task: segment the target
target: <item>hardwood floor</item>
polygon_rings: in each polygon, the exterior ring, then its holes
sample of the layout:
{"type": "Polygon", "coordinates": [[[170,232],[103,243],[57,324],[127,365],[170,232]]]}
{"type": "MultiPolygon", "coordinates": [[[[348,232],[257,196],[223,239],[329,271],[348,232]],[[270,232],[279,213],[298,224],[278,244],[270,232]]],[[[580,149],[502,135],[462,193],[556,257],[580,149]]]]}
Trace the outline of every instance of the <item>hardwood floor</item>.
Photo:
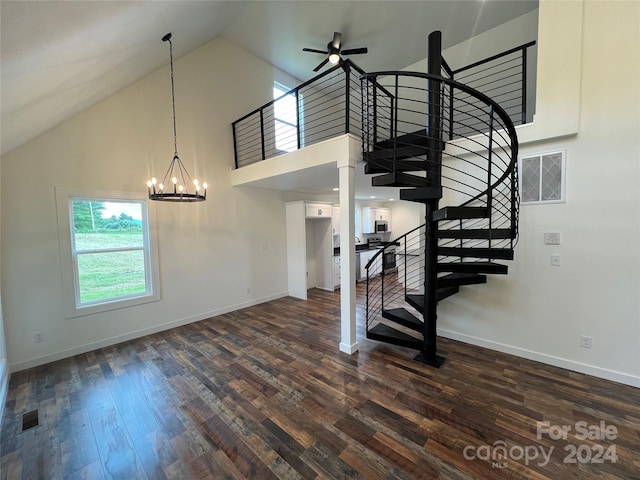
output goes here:
{"type": "Polygon", "coordinates": [[[498,478],[541,479],[640,478],[640,390],[442,338],[440,346],[448,361],[438,370],[411,361],[416,352],[359,338],[360,351],[352,356],[339,353],[339,294],[312,290],[308,302],[286,298],[13,374],[1,429],[1,479],[200,479],[281,478],[449,479],[498,478]],[[39,425],[22,432],[22,414],[38,409],[39,425]],[[563,440],[556,426],[572,428],[563,440]],[[547,430],[536,428],[543,421],[549,422],[547,430]]]}

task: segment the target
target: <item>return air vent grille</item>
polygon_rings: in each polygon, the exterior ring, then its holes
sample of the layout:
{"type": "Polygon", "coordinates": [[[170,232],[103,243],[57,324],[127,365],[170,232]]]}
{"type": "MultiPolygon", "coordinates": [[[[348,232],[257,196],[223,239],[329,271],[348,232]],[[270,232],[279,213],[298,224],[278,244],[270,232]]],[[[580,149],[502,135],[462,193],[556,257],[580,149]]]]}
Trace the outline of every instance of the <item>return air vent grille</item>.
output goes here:
{"type": "Polygon", "coordinates": [[[565,151],[547,153],[527,156],[520,158],[520,173],[521,171],[520,183],[521,199],[523,204],[556,203],[560,203],[565,201],[565,151]]]}
{"type": "Polygon", "coordinates": [[[29,412],[28,412],[23,415],[22,431],[24,431],[39,425],[38,410],[34,410],[29,412]]]}

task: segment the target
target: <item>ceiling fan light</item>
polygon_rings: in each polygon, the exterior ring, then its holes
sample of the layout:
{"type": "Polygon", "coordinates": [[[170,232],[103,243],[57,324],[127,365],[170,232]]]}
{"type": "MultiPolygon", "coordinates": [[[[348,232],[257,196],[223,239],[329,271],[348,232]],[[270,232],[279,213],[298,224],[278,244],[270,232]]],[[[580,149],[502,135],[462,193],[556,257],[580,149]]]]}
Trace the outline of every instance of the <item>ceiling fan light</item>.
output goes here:
{"type": "Polygon", "coordinates": [[[329,56],[329,62],[334,65],[338,63],[340,59],[340,57],[338,53],[331,53],[329,56]]]}

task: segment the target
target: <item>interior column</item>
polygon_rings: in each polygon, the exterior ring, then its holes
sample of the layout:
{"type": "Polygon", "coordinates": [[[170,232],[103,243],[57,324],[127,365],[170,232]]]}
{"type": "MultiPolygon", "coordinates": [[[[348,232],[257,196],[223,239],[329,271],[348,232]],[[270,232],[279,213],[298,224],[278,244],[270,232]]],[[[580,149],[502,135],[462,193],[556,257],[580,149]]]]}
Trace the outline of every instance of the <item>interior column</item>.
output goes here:
{"type": "Polygon", "coordinates": [[[339,172],[340,230],[341,278],[340,282],[341,292],[341,342],[339,347],[340,351],[350,354],[355,353],[358,349],[356,338],[356,301],[355,223],[355,171],[356,159],[361,149],[359,140],[349,137],[349,154],[337,162],[339,172]]]}

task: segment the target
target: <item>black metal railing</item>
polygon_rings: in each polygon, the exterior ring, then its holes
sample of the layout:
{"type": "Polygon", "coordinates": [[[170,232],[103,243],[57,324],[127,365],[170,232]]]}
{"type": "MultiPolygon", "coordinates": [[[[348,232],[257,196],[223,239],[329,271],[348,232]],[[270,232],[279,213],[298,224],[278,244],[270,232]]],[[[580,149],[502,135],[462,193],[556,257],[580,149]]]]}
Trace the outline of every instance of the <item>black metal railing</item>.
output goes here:
{"type": "MultiPolygon", "coordinates": [[[[454,99],[471,97],[474,101],[460,100],[466,106],[464,111],[443,105],[442,114],[445,124],[452,115],[453,139],[444,142],[441,186],[446,191],[444,199],[448,205],[461,205],[470,206],[481,204],[491,208],[494,228],[504,225],[515,228],[512,212],[517,210],[517,138],[514,126],[507,113],[495,102],[485,95],[457,82],[422,73],[400,72],[380,72],[363,75],[363,96],[367,101],[363,106],[362,139],[365,159],[380,168],[392,172],[398,162],[376,164],[376,156],[384,157],[386,153],[411,147],[411,155],[405,161],[416,165],[416,170],[428,171],[429,138],[424,127],[428,116],[427,84],[429,80],[435,80],[453,91],[454,99]],[[372,98],[377,90],[370,87],[372,78],[385,89],[395,93],[393,107],[383,107],[372,98]],[[393,122],[387,137],[380,138],[380,131],[373,131],[370,127],[374,119],[393,122]]],[[[415,177],[424,177],[424,173],[414,172],[415,177]]]]}
{"type": "MultiPolygon", "coordinates": [[[[454,70],[449,69],[448,75],[443,76],[464,84],[488,96],[503,108],[509,116],[514,125],[529,123],[533,120],[533,115],[535,111],[535,89],[536,71],[534,67],[536,42],[532,41],[454,70]]],[[[469,96],[455,98],[448,93],[447,98],[449,110],[461,115],[475,100],[469,96]]],[[[449,139],[453,138],[453,129],[449,124],[449,139]]],[[[455,121],[452,115],[449,120],[455,121]]]]}
{"type": "MultiPolygon", "coordinates": [[[[359,135],[362,127],[361,108],[363,92],[360,88],[360,75],[365,73],[350,60],[346,60],[233,122],[235,166],[239,168],[347,133],[359,135]]],[[[535,91],[535,70],[528,65],[535,56],[531,51],[535,46],[535,41],[525,44],[455,70],[442,58],[441,77],[463,83],[493,99],[503,107],[515,125],[531,122],[535,106],[530,92],[535,91]]],[[[462,131],[452,122],[465,123],[465,117],[473,113],[475,99],[471,96],[454,96],[450,86],[442,83],[442,96],[445,109],[452,113],[442,129],[450,140],[455,136],[469,136],[482,124],[470,125],[468,131],[462,131]]],[[[374,80],[367,91],[382,112],[389,111],[387,115],[367,120],[367,130],[372,131],[374,139],[388,138],[394,124],[395,94],[374,80]]]]}
{"type": "MultiPolygon", "coordinates": [[[[442,206],[482,207],[486,213],[482,218],[440,221],[437,230],[484,230],[485,234],[465,238],[465,234],[441,236],[437,247],[512,249],[517,241],[519,202],[517,162],[518,144],[514,124],[506,111],[488,96],[467,86],[438,75],[406,72],[379,72],[362,75],[363,100],[363,158],[379,172],[395,172],[401,164],[404,175],[414,175],[413,185],[440,186],[443,191],[442,206]],[[435,145],[431,142],[426,127],[430,114],[428,88],[430,82],[439,82],[442,91],[452,95],[453,103],[443,102],[438,115],[443,125],[449,125],[451,138],[435,145]],[[424,173],[431,170],[433,156],[429,153],[435,149],[442,150],[442,160],[439,166],[441,177],[432,180],[424,173]],[[380,87],[395,94],[390,106],[381,107],[375,96],[380,87]],[[370,128],[375,119],[382,119],[390,125],[387,137],[380,137],[380,131],[370,128]],[[395,158],[391,163],[386,158],[395,158]]],[[[399,250],[424,250],[411,256],[413,262],[421,263],[422,268],[404,267],[405,272],[415,272],[398,280],[398,275],[368,275],[367,323],[379,321],[381,309],[407,293],[397,285],[419,285],[422,280],[419,276],[425,265],[424,245],[419,243],[424,236],[424,225],[411,232],[415,237],[402,236],[395,241],[406,244],[399,250]]],[[[368,272],[379,273],[377,266],[390,246],[384,248],[366,266],[368,272]]],[[[438,262],[460,262],[462,255],[439,256],[438,262]]]]}
{"type": "MultiPolygon", "coordinates": [[[[424,251],[425,225],[421,225],[392,241],[371,258],[367,265],[366,329],[369,330],[382,319],[382,310],[402,307],[412,311],[405,301],[407,294],[424,294],[425,250],[424,251]],[[384,271],[383,266],[383,258],[392,250],[396,256],[395,269],[384,271]]],[[[421,317],[419,313],[415,312],[416,317],[421,317]]]]}
{"type": "MultiPolygon", "coordinates": [[[[234,141],[235,167],[239,168],[332,138],[348,133],[361,134],[361,117],[362,91],[360,87],[360,75],[365,73],[350,60],[346,60],[242,117],[232,123],[234,141]]],[[[389,103],[390,93],[379,89],[383,102],[389,103]]]]}

